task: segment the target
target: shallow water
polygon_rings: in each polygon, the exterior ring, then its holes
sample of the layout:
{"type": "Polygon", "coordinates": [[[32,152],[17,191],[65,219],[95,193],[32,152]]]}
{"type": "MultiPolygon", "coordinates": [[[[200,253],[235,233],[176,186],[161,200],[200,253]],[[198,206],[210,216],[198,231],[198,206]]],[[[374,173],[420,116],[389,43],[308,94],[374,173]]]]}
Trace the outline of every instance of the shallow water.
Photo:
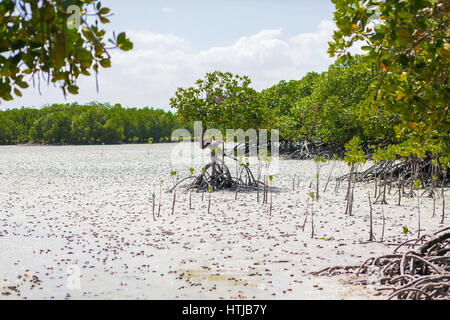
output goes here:
{"type": "MultiPolygon", "coordinates": [[[[280,174],[275,175],[273,185],[273,209],[271,214],[268,206],[257,202],[256,192],[240,193],[235,201],[235,192],[220,192],[211,194],[211,214],[207,213],[209,194],[192,193],[193,209],[189,209],[189,194],[178,192],[175,210],[172,216],[172,194],[166,191],[175,184],[169,172],[176,169],[180,177],[189,176],[188,165],[173,161],[171,144],[149,145],[79,146],[0,146],[0,299],[32,299],[96,298],[105,299],[253,299],[278,299],[375,298],[373,288],[362,289],[343,284],[339,279],[313,277],[309,273],[331,265],[360,263],[370,254],[383,253],[392,249],[380,243],[360,244],[368,238],[368,216],[367,193],[374,187],[362,185],[357,188],[353,217],[345,216],[344,185],[335,195],[333,179],[320,201],[313,204],[315,237],[311,239],[311,206],[309,206],[307,222],[303,230],[310,186],[316,175],[316,164],[311,161],[280,160],[280,174]],[[152,193],[156,196],[156,222],[152,214],[152,193]],[[163,179],[160,217],[158,211],[161,179],[163,179]]],[[[386,240],[396,242],[412,237],[401,233],[402,226],[407,225],[414,233],[417,217],[416,199],[405,199],[401,207],[396,206],[396,195],[388,195],[388,205],[384,206],[386,218],[386,240]]],[[[424,232],[440,229],[439,216],[431,217],[432,199],[423,199],[422,207],[424,232]]],[[[379,237],[381,225],[381,206],[374,205],[375,233],[379,237]]],[[[327,163],[321,170],[321,190],[328,176],[332,165],[327,163]]],[[[336,164],[332,178],[346,172],[345,164],[336,164]]]]}

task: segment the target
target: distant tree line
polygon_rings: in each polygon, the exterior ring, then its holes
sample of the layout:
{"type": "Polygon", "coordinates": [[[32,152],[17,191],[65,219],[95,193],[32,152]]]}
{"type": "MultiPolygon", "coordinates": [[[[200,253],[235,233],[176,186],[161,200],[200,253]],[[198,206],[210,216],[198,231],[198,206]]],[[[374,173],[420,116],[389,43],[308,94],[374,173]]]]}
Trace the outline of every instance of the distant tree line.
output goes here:
{"type": "Polygon", "coordinates": [[[0,144],[22,143],[83,144],[116,143],[132,143],[165,142],[170,141],[172,131],[182,126],[175,114],[159,109],[147,108],[124,108],[120,104],[110,105],[95,102],[83,105],[77,103],[67,104],[55,104],[39,109],[29,108],[11,109],[4,111],[0,111],[0,144]]]}

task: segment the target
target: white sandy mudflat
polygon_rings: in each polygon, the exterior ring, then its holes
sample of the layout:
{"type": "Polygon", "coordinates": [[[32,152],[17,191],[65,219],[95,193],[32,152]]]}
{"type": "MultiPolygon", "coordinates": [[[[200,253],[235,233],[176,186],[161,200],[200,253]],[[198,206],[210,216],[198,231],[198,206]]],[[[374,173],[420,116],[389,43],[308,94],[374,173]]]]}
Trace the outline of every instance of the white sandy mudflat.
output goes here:
{"type": "MultiPolygon", "coordinates": [[[[171,216],[172,194],[163,192],[161,214],[154,222],[152,215],[152,183],[164,179],[164,192],[171,185],[169,171],[176,168],[181,176],[188,176],[188,167],[180,164],[173,168],[170,159],[172,145],[118,145],[120,146],[0,147],[0,299],[62,299],[66,298],[83,299],[327,299],[377,299],[374,289],[343,284],[344,278],[313,277],[310,273],[334,265],[358,265],[371,255],[390,253],[394,247],[379,243],[366,243],[369,228],[367,191],[373,192],[373,185],[357,184],[353,216],[345,216],[345,185],[335,194],[333,180],[319,201],[314,203],[315,238],[311,239],[310,216],[303,232],[302,230],[310,184],[315,178],[315,162],[280,160],[280,173],[274,177],[273,210],[269,217],[269,205],[257,204],[255,192],[239,194],[236,201],[234,192],[212,193],[211,213],[207,214],[208,194],[193,193],[192,198],[193,209],[189,209],[189,194],[177,193],[175,214],[171,216]],[[70,270],[80,270],[80,287],[72,275],[67,276],[70,270]],[[294,174],[297,178],[294,191],[292,185],[294,174]]],[[[395,243],[415,237],[417,230],[417,199],[402,199],[402,206],[397,206],[397,198],[393,189],[384,208],[386,220],[385,241],[395,243]],[[412,233],[402,234],[402,226],[407,226],[412,233]]],[[[442,203],[439,198],[436,203],[436,216],[432,217],[433,200],[425,197],[421,201],[422,233],[433,232],[445,227],[439,223],[442,203]]],[[[374,234],[379,239],[381,232],[381,205],[374,205],[374,234]]],[[[321,190],[331,167],[327,162],[321,170],[321,190]]],[[[338,164],[332,176],[338,176],[347,171],[345,164],[338,164]]],[[[155,186],[156,202],[159,203],[159,189],[155,186]]],[[[445,203],[450,203],[448,191],[445,203]]],[[[446,227],[450,220],[447,216],[446,227]]]]}

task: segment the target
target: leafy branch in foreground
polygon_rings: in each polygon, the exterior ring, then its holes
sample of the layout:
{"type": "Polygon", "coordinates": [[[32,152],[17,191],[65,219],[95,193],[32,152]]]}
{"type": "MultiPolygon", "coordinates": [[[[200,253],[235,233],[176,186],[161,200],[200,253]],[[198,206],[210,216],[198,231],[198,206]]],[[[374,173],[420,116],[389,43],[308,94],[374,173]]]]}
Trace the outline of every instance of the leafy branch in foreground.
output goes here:
{"type": "Polygon", "coordinates": [[[0,101],[14,100],[13,95],[22,96],[22,90],[28,87],[28,81],[32,80],[40,88],[41,79],[49,84],[59,85],[64,95],[78,93],[77,79],[81,75],[90,76],[92,72],[98,73],[100,67],[107,68],[111,67],[111,58],[108,49],[117,48],[125,51],[133,49],[133,45],[123,32],[108,40],[115,46],[111,48],[106,48],[105,38],[106,32],[101,26],[110,22],[110,9],[102,6],[101,2],[96,0],[72,0],[68,1],[46,0],[39,1],[15,0],[5,0],[0,3],[0,101]],[[69,8],[79,8],[80,17],[72,17],[74,13],[69,8]],[[73,23],[74,18],[79,18],[80,27],[73,23]]]}
{"type": "MultiPolygon", "coordinates": [[[[329,43],[329,52],[331,56],[349,55],[348,50],[357,41],[366,42],[362,48],[373,62],[381,76],[377,85],[373,105],[380,104],[384,106],[387,112],[397,114],[402,122],[396,127],[397,135],[415,141],[420,145],[430,145],[439,146],[442,156],[448,156],[450,152],[450,132],[449,111],[450,91],[448,85],[448,73],[450,61],[450,21],[449,2],[444,0],[399,1],[391,0],[384,1],[374,0],[362,1],[344,0],[332,0],[336,7],[334,18],[338,29],[334,32],[333,41],[329,43]]],[[[413,148],[410,152],[416,152],[413,148]]]]}

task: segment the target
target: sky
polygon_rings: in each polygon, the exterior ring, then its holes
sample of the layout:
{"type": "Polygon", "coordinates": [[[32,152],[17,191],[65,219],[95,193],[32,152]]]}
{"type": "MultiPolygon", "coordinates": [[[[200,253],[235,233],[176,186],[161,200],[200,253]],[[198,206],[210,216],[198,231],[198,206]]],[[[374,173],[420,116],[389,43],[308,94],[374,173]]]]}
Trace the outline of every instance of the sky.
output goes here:
{"type": "Polygon", "coordinates": [[[14,101],[0,103],[0,109],[23,107],[40,107],[45,104],[71,102],[87,103],[93,101],[119,103],[126,107],[152,107],[170,110],[169,100],[178,87],[188,87],[207,73],[217,70],[249,76],[255,89],[261,90],[284,80],[299,79],[309,71],[324,72],[333,61],[326,52],[334,29],[333,16],[334,6],[330,0],[138,0],[103,0],[103,5],[109,7],[114,14],[106,28],[110,32],[125,31],[134,43],[134,49],[127,52],[112,50],[112,68],[101,69],[99,75],[99,92],[96,91],[95,77],[81,77],[78,82],[80,89],[78,95],[70,95],[65,99],[60,88],[41,86],[41,96],[30,80],[30,88],[23,91],[23,98],[15,97],[14,101]]]}

